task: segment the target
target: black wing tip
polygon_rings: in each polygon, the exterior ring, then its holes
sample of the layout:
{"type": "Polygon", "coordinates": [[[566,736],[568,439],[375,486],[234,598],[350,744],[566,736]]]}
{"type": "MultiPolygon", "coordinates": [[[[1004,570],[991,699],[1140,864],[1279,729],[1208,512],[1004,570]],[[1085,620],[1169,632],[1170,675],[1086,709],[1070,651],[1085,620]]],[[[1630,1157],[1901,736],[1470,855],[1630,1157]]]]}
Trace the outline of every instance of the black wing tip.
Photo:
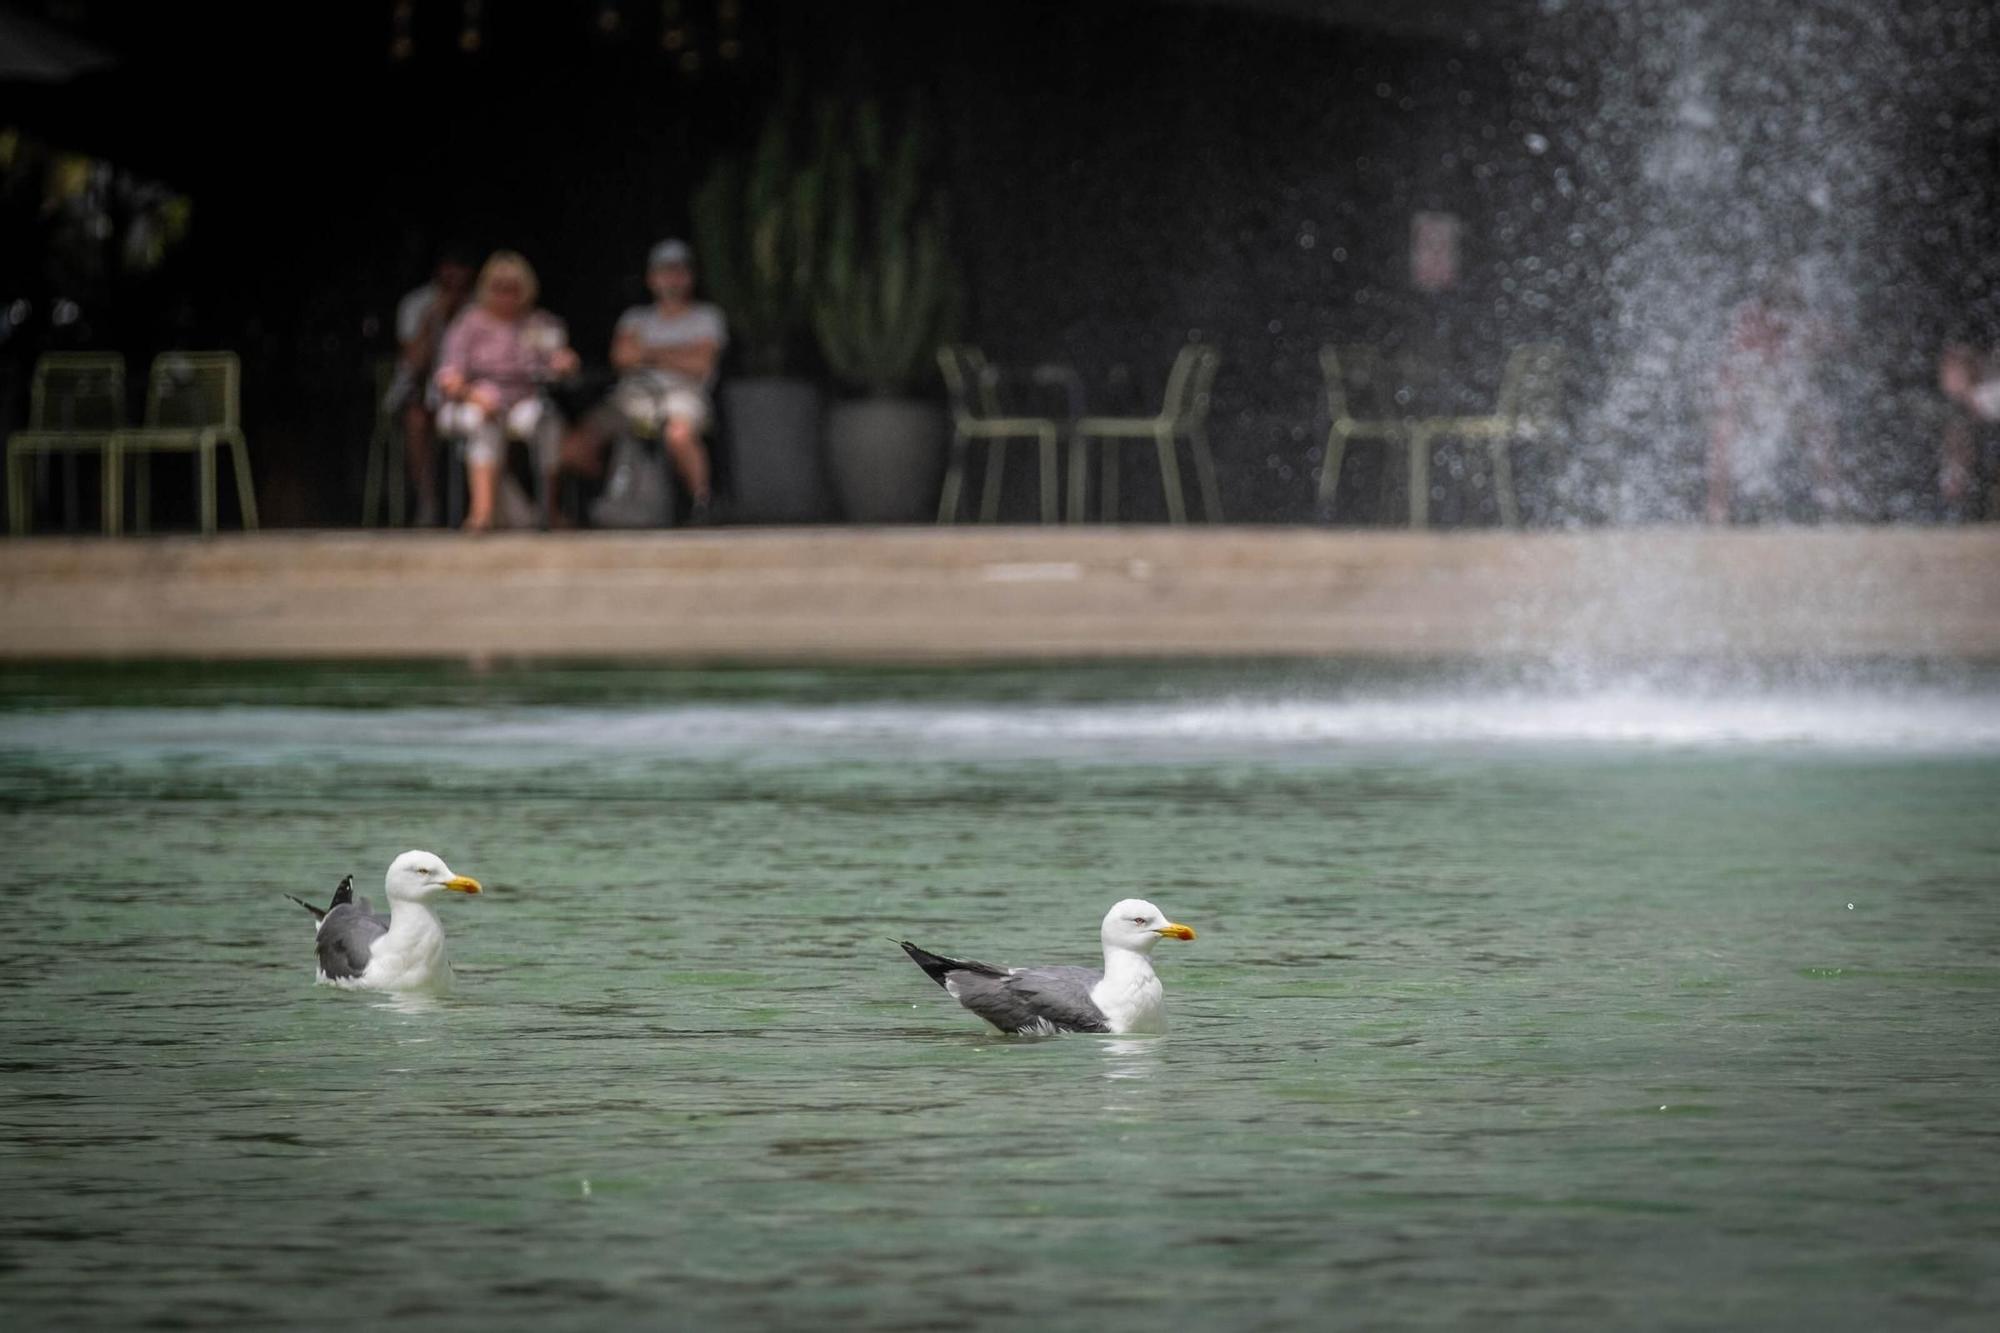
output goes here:
{"type": "Polygon", "coordinates": [[[317,907],[289,893],[283,895],[313,915],[316,920],[323,920],[326,914],[325,910],[317,907]]]}
{"type": "Polygon", "coordinates": [[[352,888],[353,875],[344,875],[332,896],[330,907],[336,907],[352,901],[354,896],[352,888]]]}
{"type": "Polygon", "coordinates": [[[986,963],[934,954],[906,940],[898,940],[899,944],[919,967],[943,988],[947,974],[953,972],[967,972],[989,977],[1000,978],[1009,975],[1007,969],[986,963]]]}
{"type": "Polygon", "coordinates": [[[945,983],[945,975],[960,966],[956,961],[929,952],[907,940],[898,940],[899,945],[917,966],[942,987],[945,983]]]}

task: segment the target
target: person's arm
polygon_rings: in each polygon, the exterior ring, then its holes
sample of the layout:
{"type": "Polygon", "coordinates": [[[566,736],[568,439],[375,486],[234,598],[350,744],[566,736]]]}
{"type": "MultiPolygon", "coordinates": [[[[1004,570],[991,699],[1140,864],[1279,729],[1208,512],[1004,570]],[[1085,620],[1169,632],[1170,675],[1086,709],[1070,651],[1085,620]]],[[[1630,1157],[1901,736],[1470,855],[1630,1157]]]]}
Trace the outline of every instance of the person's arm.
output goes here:
{"type": "Polygon", "coordinates": [[[466,367],[468,344],[465,321],[456,318],[445,332],[439,351],[433,381],[443,398],[448,401],[457,401],[463,397],[467,386],[466,367]]]}
{"type": "Polygon", "coordinates": [[[719,350],[716,344],[710,340],[659,347],[646,347],[634,333],[622,332],[614,335],[611,353],[612,366],[621,372],[642,369],[674,371],[704,381],[714,369],[719,350]]]}
{"type": "Polygon", "coordinates": [[[459,307],[451,304],[444,297],[440,296],[427,305],[408,338],[402,342],[402,356],[412,369],[420,371],[435,360],[444,334],[459,312],[459,307]]]}
{"type": "Polygon", "coordinates": [[[560,379],[576,374],[580,368],[580,359],[573,349],[566,346],[558,349],[550,358],[550,372],[560,379]]]}
{"type": "Polygon", "coordinates": [[[703,339],[698,341],[651,349],[648,363],[654,368],[677,372],[701,382],[706,382],[714,370],[720,350],[716,342],[710,339],[703,339]]]}
{"type": "Polygon", "coordinates": [[[446,330],[440,351],[438,368],[432,378],[445,401],[473,401],[490,412],[497,406],[498,397],[491,384],[472,382],[469,377],[469,360],[472,337],[468,321],[461,316],[446,330]]]}
{"type": "Polygon", "coordinates": [[[1940,356],[1939,367],[1939,388],[1949,399],[1963,403],[1969,397],[1974,381],[1974,358],[1969,348],[1955,344],[1948,344],[1940,356]]]}
{"type": "Polygon", "coordinates": [[[625,326],[615,330],[610,355],[611,366],[621,374],[647,367],[647,350],[635,332],[625,326]]]}

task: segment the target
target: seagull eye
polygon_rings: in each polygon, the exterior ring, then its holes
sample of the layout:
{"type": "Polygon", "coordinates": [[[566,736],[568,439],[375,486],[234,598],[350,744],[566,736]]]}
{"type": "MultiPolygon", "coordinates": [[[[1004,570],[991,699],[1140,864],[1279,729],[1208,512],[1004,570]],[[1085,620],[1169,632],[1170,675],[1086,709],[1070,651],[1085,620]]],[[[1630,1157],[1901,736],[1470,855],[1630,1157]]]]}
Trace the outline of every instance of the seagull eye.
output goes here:
{"type": "Polygon", "coordinates": [[[1145,925],[1149,919],[1144,916],[1138,916],[1131,919],[1135,923],[1133,924],[1145,925]]]}

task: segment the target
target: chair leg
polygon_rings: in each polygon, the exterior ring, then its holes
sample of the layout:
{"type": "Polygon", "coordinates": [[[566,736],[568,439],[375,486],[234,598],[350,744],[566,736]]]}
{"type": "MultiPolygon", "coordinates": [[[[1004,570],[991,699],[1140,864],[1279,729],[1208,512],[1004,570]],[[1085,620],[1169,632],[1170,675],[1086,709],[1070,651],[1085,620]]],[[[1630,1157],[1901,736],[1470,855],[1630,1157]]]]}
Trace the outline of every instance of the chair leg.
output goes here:
{"type": "Polygon", "coordinates": [[[133,528],[135,533],[143,535],[149,531],[151,510],[150,495],[151,454],[142,450],[134,457],[133,478],[134,501],[133,506],[133,528]]]}
{"type": "Polygon", "coordinates": [[[361,524],[364,528],[374,526],[373,519],[378,491],[384,490],[382,472],[385,461],[386,445],[382,426],[379,422],[371,437],[366,462],[361,517],[361,524]]]}
{"type": "Polygon", "coordinates": [[[122,450],[114,444],[107,444],[103,454],[102,473],[103,510],[102,524],[106,536],[118,536],[122,531],[124,488],[122,450]]]}
{"type": "Polygon", "coordinates": [[[9,528],[11,536],[26,536],[30,509],[28,504],[26,467],[22,466],[26,459],[24,455],[9,447],[6,454],[6,480],[8,491],[9,528]]]}
{"type": "Polygon", "coordinates": [[[1102,522],[1109,524],[1117,522],[1118,504],[1118,451],[1120,442],[1117,437],[1106,436],[1101,446],[1101,485],[1100,516],[1102,522]]]}
{"type": "Polygon", "coordinates": [[[199,449],[198,480],[201,530],[204,536],[214,535],[217,529],[216,510],[216,463],[214,440],[204,440],[199,449]]]}
{"type": "Polygon", "coordinates": [[[247,444],[240,436],[231,440],[232,460],[238,494],[241,526],[246,531],[256,531],[259,525],[253,480],[251,475],[247,453],[247,444]]]}
{"type": "Polygon", "coordinates": [[[1162,484],[1170,523],[1183,525],[1187,522],[1174,435],[1171,430],[1159,432],[1156,437],[1162,475],[1162,484]]]}
{"type": "Polygon", "coordinates": [[[449,451],[446,458],[447,489],[446,516],[447,527],[457,529],[465,519],[466,491],[467,483],[464,459],[458,441],[454,440],[443,446],[449,451]]]}
{"type": "Polygon", "coordinates": [[[1069,523],[1080,524],[1085,520],[1086,502],[1088,436],[1072,435],[1069,446],[1069,523]]]}
{"type": "Polygon", "coordinates": [[[385,525],[400,528],[406,525],[407,448],[404,428],[399,424],[390,424],[386,444],[387,498],[385,525]]]}
{"type": "Polygon", "coordinates": [[[1433,436],[1429,430],[1419,427],[1409,432],[1409,504],[1410,526],[1414,529],[1428,528],[1429,522],[1430,465],[1433,436]]]}
{"type": "Polygon", "coordinates": [[[1221,523],[1222,517],[1218,486],[1212,457],[1204,428],[1197,426],[1190,429],[1189,437],[1203,499],[1203,505],[1207,521],[1211,524],[1221,523]]]}
{"type": "Polygon", "coordinates": [[[947,469],[942,488],[937,520],[939,524],[956,523],[957,513],[968,446],[966,440],[955,432],[951,445],[947,469]]]}
{"type": "Polygon", "coordinates": [[[989,524],[994,523],[998,517],[1005,460],[1005,439],[990,438],[986,440],[987,454],[986,476],[980,504],[980,522],[989,524]]]}
{"type": "Polygon", "coordinates": [[[1490,443],[1496,500],[1501,521],[1504,527],[1514,530],[1520,526],[1517,502],[1513,481],[1508,438],[1497,437],[1490,443]]]}
{"type": "Polygon", "coordinates": [[[1041,520],[1045,525],[1059,522],[1059,468],[1057,431],[1046,426],[1039,429],[1040,455],[1041,520]]]}

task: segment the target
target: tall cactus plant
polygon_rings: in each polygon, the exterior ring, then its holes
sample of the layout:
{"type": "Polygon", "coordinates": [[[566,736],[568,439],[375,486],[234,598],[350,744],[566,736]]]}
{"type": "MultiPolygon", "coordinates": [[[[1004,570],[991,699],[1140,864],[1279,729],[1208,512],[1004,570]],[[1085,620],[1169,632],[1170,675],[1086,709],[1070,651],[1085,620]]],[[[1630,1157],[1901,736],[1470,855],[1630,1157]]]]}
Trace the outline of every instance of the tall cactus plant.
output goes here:
{"type": "Polygon", "coordinates": [[[889,141],[880,104],[871,99],[859,103],[845,128],[830,109],[821,115],[827,228],[811,322],[827,364],[838,378],[882,397],[908,392],[924,374],[952,319],[956,293],[947,253],[947,227],[944,206],[925,182],[928,144],[919,109],[913,109],[893,142],[889,141]]]}
{"type": "Polygon", "coordinates": [[[752,375],[779,376],[789,369],[792,350],[806,325],[815,289],[823,223],[824,164],[800,152],[797,98],[788,93],[769,112],[751,152],[719,158],[694,196],[692,210],[703,282],[725,311],[752,375]]]}

